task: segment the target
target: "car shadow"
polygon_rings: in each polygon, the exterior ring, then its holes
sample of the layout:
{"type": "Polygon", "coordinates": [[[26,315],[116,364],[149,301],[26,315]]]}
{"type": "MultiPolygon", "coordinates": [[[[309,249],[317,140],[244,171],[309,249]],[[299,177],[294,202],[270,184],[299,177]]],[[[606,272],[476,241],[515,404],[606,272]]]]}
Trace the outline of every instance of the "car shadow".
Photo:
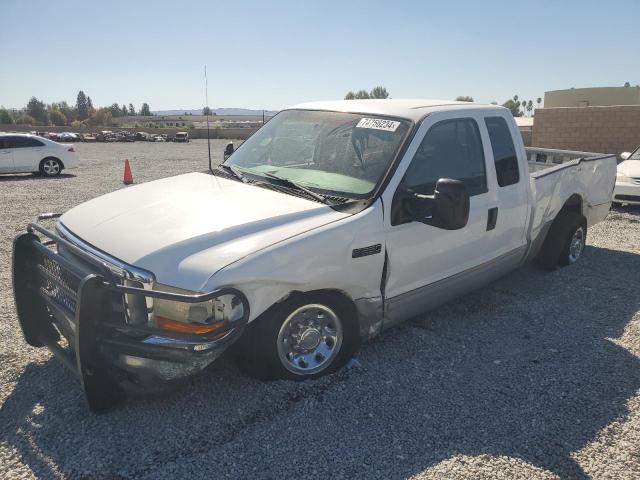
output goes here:
{"type": "Polygon", "coordinates": [[[7,181],[16,181],[39,180],[58,180],[77,177],[74,174],[62,173],[56,176],[52,177],[45,176],[40,174],[27,173],[25,174],[0,174],[0,182],[7,181]]]}
{"type": "MultiPolygon", "coordinates": [[[[603,428],[628,414],[627,402],[640,389],[640,359],[617,342],[640,305],[637,274],[640,269],[640,255],[589,246],[581,263],[547,274],[525,266],[495,283],[380,335],[362,347],[358,359],[361,365],[312,382],[258,382],[241,375],[227,358],[222,360],[178,390],[160,397],[131,400],[119,409],[100,417],[87,412],[77,381],[56,360],[28,364],[0,409],[0,439],[13,448],[38,478],[61,475],[112,478],[182,476],[181,464],[194,463],[206,479],[222,477],[236,466],[258,461],[258,477],[279,478],[281,465],[270,461],[270,451],[286,451],[291,465],[307,465],[310,455],[338,478],[360,476],[364,466],[382,478],[406,478],[457,455],[500,455],[519,459],[565,478],[588,478],[572,455],[595,439],[603,428]],[[331,435],[306,435],[309,426],[319,424],[331,435]],[[128,447],[131,436],[145,439],[132,444],[138,447],[146,445],[144,452],[128,447]]],[[[300,478],[313,474],[301,469],[300,478]]]]}

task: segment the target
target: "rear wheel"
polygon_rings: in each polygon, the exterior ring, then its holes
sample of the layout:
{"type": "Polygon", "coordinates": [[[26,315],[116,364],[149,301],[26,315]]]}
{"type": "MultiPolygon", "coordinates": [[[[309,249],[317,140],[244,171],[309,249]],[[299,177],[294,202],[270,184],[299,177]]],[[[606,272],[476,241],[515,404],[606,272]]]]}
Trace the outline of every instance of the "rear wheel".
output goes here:
{"type": "Polygon", "coordinates": [[[265,380],[282,379],[303,380],[334,372],[340,368],[352,357],[359,345],[358,321],[346,302],[328,294],[299,295],[274,307],[251,325],[242,339],[238,359],[241,367],[252,376],[265,380]]]}
{"type": "Polygon", "coordinates": [[[582,256],[586,242],[587,228],[586,220],[584,216],[577,212],[568,211],[570,212],[561,212],[554,221],[537,257],[533,262],[540,268],[546,270],[553,270],[559,266],[566,266],[576,263],[582,256]]]}
{"type": "Polygon", "coordinates": [[[57,159],[53,157],[49,157],[44,159],[40,162],[39,170],[41,174],[45,176],[52,177],[56,176],[60,174],[62,170],[62,163],[57,159]]]}

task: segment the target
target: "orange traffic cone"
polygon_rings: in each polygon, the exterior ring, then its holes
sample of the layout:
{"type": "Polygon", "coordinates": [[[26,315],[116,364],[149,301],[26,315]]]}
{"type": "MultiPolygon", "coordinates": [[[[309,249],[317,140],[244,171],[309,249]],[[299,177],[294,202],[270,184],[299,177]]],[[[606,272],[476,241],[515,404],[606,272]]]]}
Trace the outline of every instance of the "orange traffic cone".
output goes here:
{"type": "Polygon", "coordinates": [[[124,174],[123,184],[127,185],[134,183],[129,161],[128,159],[125,159],[124,174]]]}

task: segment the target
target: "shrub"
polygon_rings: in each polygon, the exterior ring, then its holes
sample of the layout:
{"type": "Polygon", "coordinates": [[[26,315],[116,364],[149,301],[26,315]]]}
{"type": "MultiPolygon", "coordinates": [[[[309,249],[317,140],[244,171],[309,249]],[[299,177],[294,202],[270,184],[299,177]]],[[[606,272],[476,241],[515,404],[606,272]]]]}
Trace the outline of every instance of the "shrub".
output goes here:
{"type": "Polygon", "coordinates": [[[63,126],[67,124],[67,120],[65,115],[60,111],[58,110],[53,109],[49,111],[49,119],[52,124],[56,126],[63,126]]]}
{"type": "Polygon", "coordinates": [[[34,125],[36,124],[36,120],[34,118],[27,114],[22,114],[16,119],[16,123],[18,124],[29,125],[34,125]]]}

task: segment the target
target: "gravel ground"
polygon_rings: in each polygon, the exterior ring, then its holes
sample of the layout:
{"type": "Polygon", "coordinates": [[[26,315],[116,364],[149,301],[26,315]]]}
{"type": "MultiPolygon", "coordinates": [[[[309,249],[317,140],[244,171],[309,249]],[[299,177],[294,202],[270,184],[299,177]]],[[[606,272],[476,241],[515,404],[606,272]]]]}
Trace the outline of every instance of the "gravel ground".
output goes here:
{"type": "MultiPolygon", "coordinates": [[[[129,157],[136,183],[206,168],[206,141],[194,141],[189,144],[79,144],[83,166],[56,180],[28,176],[0,176],[0,196],[3,208],[0,227],[0,465],[0,478],[247,478],[499,478],[640,478],[640,210],[622,209],[591,230],[585,256],[578,265],[546,274],[524,267],[488,287],[387,332],[363,346],[349,369],[313,382],[257,382],[245,376],[225,357],[177,391],[160,397],[132,400],[109,415],[89,415],[76,380],[44,350],[28,347],[21,337],[13,304],[10,274],[11,240],[37,212],[65,210],[85,200],[122,187],[122,160],[129,157]]],[[[218,162],[225,142],[214,140],[212,150],[218,162]]]]}

